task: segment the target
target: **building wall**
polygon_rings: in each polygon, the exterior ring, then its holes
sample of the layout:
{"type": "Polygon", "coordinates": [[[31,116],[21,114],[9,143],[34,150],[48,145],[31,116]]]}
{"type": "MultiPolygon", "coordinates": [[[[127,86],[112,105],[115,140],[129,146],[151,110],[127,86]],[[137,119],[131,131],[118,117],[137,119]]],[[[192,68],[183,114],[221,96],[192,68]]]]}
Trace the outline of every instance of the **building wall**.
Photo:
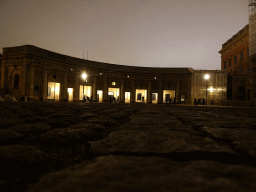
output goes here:
{"type": "Polygon", "coordinates": [[[93,101],[97,101],[97,94],[99,90],[103,92],[102,98],[104,102],[108,102],[108,88],[115,88],[119,89],[119,101],[125,102],[125,92],[130,92],[130,102],[136,102],[136,90],[145,90],[146,103],[152,103],[152,93],[158,93],[158,98],[157,103],[163,103],[165,95],[162,92],[175,94],[176,100],[179,104],[181,101],[181,96],[185,96],[185,103],[192,104],[191,95],[193,86],[192,77],[194,70],[190,68],[161,68],[139,67],[110,64],[86,60],[80,59],[59,54],[30,45],[23,46],[6,48],[3,49],[3,57],[0,58],[6,65],[6,71],[1,74],[6,74],[6,78],[1,79],[1,84],[7,89],[9,94],[13,95],[18,98],[26,96],[30,99],[37,100],[42,99],[46,101],[48,93],[48,86],[49,82],[54,83],[60,83],[60,95],[59,99],[63,100],[67,99],[67,88],[73,88],[73,101],[79,101],[80,89],[81,85],[90,86],[92,90],[93,101]],[[20,77],[20,85],[18,91],[5,85],[13,85],[14,73],[18,73],[20,77]],[[87,83],[80,77],[84,71],[87,75],[87,83]],[[115,81],[115,85],[111,84],[115,81]]]}
{"type": "Polygon", "coordinates": [[[249,41],[250,51],[249,55],[251,56],[256,54],[256,0],[249,0],[249,41]]]}
{"type": "Polygon", "coordinates": [[[249,71],[249,25],[246,25],[244,28],[237,33],[230,39],[223,44],[222,48],[219,52],[221,55],[221,70],[225,70],[230,75],[247,75],[249,71]],[[241,52],[243,56],[241,57],[241,52]]]}
{"type": "Polygon", "coordinates": [[[215,104],[220,104],[227,99],[227,78],[226,71],[222,70],[223,71],[215,70],[195,70],[192,76],[192,90],[191,94],[193,99],[196,98],[197,100],[200,98],[205,98],[206,100],[206,86],[207,88],[207,102],[209,105],[212,100],[215,104]],[[210,76],[208,80],[205,80],[204,76],[206,75],[206,74],[210,76]]]}

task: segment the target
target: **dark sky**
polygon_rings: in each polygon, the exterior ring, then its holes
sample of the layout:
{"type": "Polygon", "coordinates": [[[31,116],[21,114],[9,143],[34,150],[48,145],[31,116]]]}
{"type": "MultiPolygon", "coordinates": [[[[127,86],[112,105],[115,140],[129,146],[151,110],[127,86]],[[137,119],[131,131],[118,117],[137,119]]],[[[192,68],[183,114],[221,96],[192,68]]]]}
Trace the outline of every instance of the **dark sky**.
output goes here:
{"type": "Polygon", "coordinates": [[[248,24],[248,0],[0,0],[0,48],[2,53],[2,47],[9,47],[30,44],[55,52],[79,58],[87,58],[87,50],[89,60],[97,61],[116,64],[150,67],[191,67],[195,69],[206,69],[213,70],[220,69],[221,64],[219,51],[224,43],[236,33],[248,24]]]}

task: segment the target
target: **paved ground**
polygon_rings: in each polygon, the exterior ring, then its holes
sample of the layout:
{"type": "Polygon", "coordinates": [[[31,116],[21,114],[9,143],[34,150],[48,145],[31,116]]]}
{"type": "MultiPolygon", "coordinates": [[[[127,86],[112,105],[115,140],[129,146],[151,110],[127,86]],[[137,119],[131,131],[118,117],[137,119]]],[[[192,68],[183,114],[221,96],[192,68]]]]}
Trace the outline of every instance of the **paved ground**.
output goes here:
{"type": "Polygon", "coordinates": [[[256,108],[186,106],[182,105],[118,104],[89,104],[30,102],[1,102],[0,129],[1,144],[0,149],[0,191],[26,191],[33,192],[106,191],[169,191],[181,192],[190,191],[202,192],[219,191],[256,191],[256,108]]]}

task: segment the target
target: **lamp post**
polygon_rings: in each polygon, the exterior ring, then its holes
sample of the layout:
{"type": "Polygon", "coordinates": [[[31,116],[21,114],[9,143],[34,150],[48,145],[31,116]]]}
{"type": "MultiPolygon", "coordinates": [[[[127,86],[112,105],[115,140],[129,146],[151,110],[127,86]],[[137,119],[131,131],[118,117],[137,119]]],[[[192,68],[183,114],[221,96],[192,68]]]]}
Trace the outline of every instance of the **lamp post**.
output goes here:
{"type": "Polygon", "coordinates": [[[206,81],[206,107],[207,105],[207,80],[208,80],[210,76],[207,74],[204,76],[204,78],[206,81]]]}
{"type": "Polygon", "coordinates": [[[84,79],[83,84],[83,102],[85,102],[84,88],[84,83],[87,76],[84,72],[82,75],[83,81],[84,79]]]}

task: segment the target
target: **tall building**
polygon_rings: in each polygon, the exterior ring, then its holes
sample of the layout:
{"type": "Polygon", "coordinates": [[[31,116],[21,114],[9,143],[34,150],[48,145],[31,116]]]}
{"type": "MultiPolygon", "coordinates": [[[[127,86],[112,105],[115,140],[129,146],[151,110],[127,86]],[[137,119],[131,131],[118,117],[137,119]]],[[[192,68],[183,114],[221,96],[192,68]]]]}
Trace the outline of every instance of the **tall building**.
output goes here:
{"type": "Polygon", "coordinates": [[[249,47],[250,47],[249,51],[249,55],[252,56],[256,54],[256,0],[249,0],[249,47]]]}
{"type": "Polygon", "coordinates": [[[250,100],[250,91],[247,84],[248,80],[248,76],[252,71],[249,60],[249,25],[247,25],[238,32],[231,38],[222,45],[222,49],[218,52],[221,54],[221,69],[226,71],[228,75],[227,80],[228,78],[227,89],[227,100],[250,100]]]}

